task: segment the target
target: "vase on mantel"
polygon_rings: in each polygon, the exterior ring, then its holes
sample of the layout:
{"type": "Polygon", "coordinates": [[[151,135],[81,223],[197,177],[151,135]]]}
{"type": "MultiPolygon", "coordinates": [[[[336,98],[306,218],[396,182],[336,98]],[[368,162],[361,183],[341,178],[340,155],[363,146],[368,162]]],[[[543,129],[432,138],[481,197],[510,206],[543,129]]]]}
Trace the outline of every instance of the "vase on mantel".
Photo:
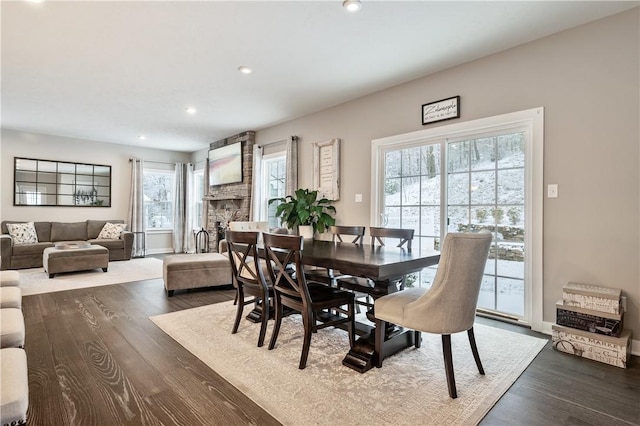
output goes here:
{"type": "Polygon", "coordinates": [[[313,239],[314,235],[314,230],[312,225],[299,225],[298,228],[298,234],[304,238],[302,239],[313,239]]]}

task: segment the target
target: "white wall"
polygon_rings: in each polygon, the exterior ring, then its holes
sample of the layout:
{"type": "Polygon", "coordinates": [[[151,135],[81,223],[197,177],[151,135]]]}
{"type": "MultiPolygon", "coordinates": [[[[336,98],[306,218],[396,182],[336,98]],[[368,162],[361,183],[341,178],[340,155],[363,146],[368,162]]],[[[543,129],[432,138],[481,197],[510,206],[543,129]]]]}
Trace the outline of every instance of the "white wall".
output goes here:
{"type": "MultiPolygon", "coordinates": [[[[266,143],[294,135],[299,136],[299,187],[310,187],[312,183],[311,150],[311,142],[341,138],[341,198],[337,205],[337,222],[343,224],[367,224],[370,210],[370,179],[371,140],[421,129],[421,104],[457,95],[461,96],[461,121],[469,120],[538,107],[545,107],[544,184],[555,183],[559,184],[559,199],[544,199],[544,321],[555,322],[555,302],[561,298],[562,285],[572,281],[622,288],[629,299],[629,308],[625,320],[626,327],[632,329],[637,340],[640,335],[640,180],[639,119],[640,113],[639,8],[585,25],[500,53],[257,132],[257,143],[266,143]],[[355,193],[364,193],[364,203],[354,203],[355,193]]],[[[429,128],[454,122],[430,124],[429,128]]]]}
{"type": "MultiPolygon", "coordinates": [[[[20,132],[2,128],[0,150],[0,187],[2,191],[0,195],[0,220],[53,221],[71,222],[92,219],[126,219],[130,192],[130,167],[129,158],[137,157],[147,161],[154,161],[166,163],[183,162],[189,161],[190,154],[178,152],[135,147],[48,135],[20,132]],[[108,165],[112,166],[112,207],[53,207],[13,206],[13,177],[14,157],[34,158],[47,160],[77,162],[108,165]]],[[[172,251],[171,233],[156,234],[148,233],[146,244],[148,253],[172,251]]]]}

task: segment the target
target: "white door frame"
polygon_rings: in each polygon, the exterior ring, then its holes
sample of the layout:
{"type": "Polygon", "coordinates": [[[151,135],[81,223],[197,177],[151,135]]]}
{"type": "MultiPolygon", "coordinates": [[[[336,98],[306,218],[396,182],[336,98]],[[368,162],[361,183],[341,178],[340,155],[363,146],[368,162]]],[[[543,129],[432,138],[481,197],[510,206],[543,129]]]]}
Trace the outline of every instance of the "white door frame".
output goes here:
{"type": "Polygon", "coordinates": [[[529,189],[525,194],[525,295],[525,316],[534,331],[543,331],[543,159],[544,137],[544,109],[541,107],[479,119],[372,140],[371,163],[372,176],[370,222],[372,226],[380,225],[383,198],[381,192],[384,187],[383,178],[383,151],[392,147],[396,149],[430,140],[462,137],[467,134],[481,133],[493,130],[524,126],[528,129],[527,140],[532,142],[526,145],[525,176],[525,186],[529,189]]]}

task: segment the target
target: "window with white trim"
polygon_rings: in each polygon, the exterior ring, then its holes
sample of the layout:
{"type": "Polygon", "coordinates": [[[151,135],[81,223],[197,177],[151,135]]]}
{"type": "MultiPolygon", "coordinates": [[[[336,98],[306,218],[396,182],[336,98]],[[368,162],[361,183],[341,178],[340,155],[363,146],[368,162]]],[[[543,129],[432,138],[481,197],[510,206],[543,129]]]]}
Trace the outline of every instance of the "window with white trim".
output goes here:
{"type": "MultiPolygon", "coordinates": [[[[414,248],[440,250],[441,242],[447,232],[487,229],[493,233],[494,239],[481,290],[479,308],[532,324],[532,328],[540,330],[542,326],[542,191],[543,109],[529,110],[400,135],[373,141],[372,158],[373,182],[372,225],[415,229],[414,248]]],[[[410,278],[407,285],[430,287],[435,274],[435,268],[428,268],[410,278]]]]}
{"type": "Polygon", "coordinates": [[[144,185],[144,200],[145,224],[146,230],[172,230],[174,221],[173,216],[173,195],[175,183],[175,171],[145,168],[143,173],[144,185]]]}
{"type": "Polygon", "coordinates": [[[193,217],[193,222],[194,229],[206,228],[206,223],[204,226],[202,223],[203,207],[204,185],[204,168],[194,170],[193,178],[193,186],[192,190],[193,192],[192,200],[194,200],[193,217]]]}
{"type": "Polygon", "coordinates": [[[270,204],[269,201],[273,199],[285,197],[286,160],[286,156],[284,152],[276,153],[263,156],[262,163],[263,178],[262,181],[263,185],[262,192],[264,199],[260,204],[263,208],[260,219],[269,222],[269,227],[273,228],[281,226],[280,221],[275,215],[278,203],[276,202],[270,204]]]}

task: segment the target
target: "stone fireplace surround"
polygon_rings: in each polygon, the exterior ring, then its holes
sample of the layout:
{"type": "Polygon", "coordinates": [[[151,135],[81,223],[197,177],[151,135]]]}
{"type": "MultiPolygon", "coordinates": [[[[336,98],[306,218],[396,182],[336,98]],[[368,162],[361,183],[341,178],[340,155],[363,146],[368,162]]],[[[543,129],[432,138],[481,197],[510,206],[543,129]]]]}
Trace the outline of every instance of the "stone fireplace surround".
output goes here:
{"type": "Polygon", "coordinates": [[[253,157],[253,148],[255,141],[255,131],[247,131],[209,144],[211,149],[242,142],[242,167],[243,179],[241,183],[213,186],[209,186],[208,194],[203,197],[206,217],[206,229],[209,233],[209,252],[218,252],[218,241],[224,236],[224,230],[222,226],[226,220],[249,220],[251,200],[253,157]]]}

